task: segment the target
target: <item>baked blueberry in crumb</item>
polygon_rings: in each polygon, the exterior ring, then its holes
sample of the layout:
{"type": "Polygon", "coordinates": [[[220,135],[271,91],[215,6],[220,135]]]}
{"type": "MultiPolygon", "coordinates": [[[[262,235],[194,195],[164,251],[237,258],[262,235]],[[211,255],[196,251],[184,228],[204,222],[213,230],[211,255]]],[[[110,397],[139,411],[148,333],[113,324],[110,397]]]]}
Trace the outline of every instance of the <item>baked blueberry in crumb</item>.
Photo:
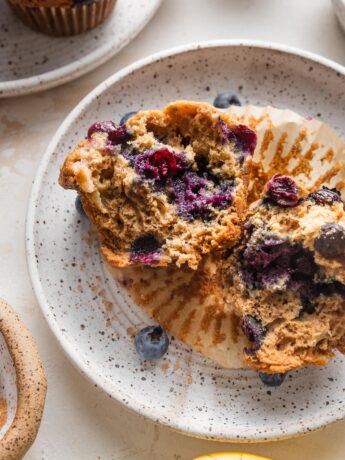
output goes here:
{"type": "Polygon", "coordinates": [[[285,373],[268,374],[263,372],[258,372],[259,376],[263,384],[270,387],[277,387],[281,385],[284,381],[286,377],[287,374],[285,373]]]}
{"type": "Polygon", "coordinates": [[[253,156],[257,141],[257,137],[256,133],[245,125],[236,125],[231,131],[234,136],[236,148],[241,151],[240,162],[242,162],[249,156],[253,156]]]}
{"type": "Polygon", "coordinates": [[[136,115],[137,111],[133,111],[126,113],[121,119],[119,123],[119,125],[124,125],[128,119],[135,115],[136,115]]]}
{"type": "Polygon", "coordinates": [[[223,109],[226,108],[230,107],[232,105],[240,106],[242,105],[240,100],[236,93],[232,91],[226,91],[218,94],[215,99],[213,103],[213,105],[217,108],[223,109]]]}
{"type": "Polygon", "coordinates": [[[323,186],[323,187],[315,192],[310,193],[307,197],[307,200],[309,200],[319,205],[333,205],[333,204],[338,202],[342,202],[341,194],[340,193],[336,188],[332,188],[332,189],[325,186],[323,186]]]}
{"type": "Polygon", "coordinates": [[[243,332],[250,342],[253,342],[253,347],[250,349],[245,348],[246,354],[252,354],[256,352],[260,347],[266,333],[265,329],[261,322],[253,316],[249,315],[243,316],[242,324],[242,328],[243,332]]]}
{"type": "Polygon", "coordinates": [[[291,177],[279,174],[275,174],[267,184],[266,197],[272,202],[279,205],[289,207],[293,207],[297,205],[299,200],[298,193],[298,189],[296,184],[291,177]]]}
{"type": "Polygon", "coordinates": [[[229,128],[227,124],[220,118],[218,122],[220,129],[222,141],[225,143],[228,142],[233,142],[235,145],[236,152],[241,165],[248,156],[252,156],[255,150],[257,141],[257,136],[255,132],[251,129],[245,125],[237,125],[229,128]]]}
{"type": "Polygon", "coordinates": [[[165,353],[167,352],[169,344],[169,339],[167,334],[164,329],[159,326],[149,326],[142,329],[136,334],[135,339],[135,345],[138,353],[143,359],[150,360],[156,360],[162,358],[165,353]]]}
{"type": "Polygon", "coordinates": [[[131,256],[131,260],[135,262],[140,262],[145,265],[149,265],[153,264],[159,260],[161,253],[161,245],[157,239],[152,235],[144,235],[133,242],[130,250],[131,256]]]}
{"type": "Polygon", "coordinates": [[[118,145],[123,144],[130,140],[131,136],[126,126],[122,124],[122,126],[118,125],[112,121],[105,121],[99,122],[99,121],[91,125],[88,131],[88,138],[90,139],[93,134],[97,132],[105,132],[108,136],[108,142],[114,145],[118,145]]]}
{"type": "Polygon", "coordinates": [[[302,308],[300,312],[299,317],[300,317],[305,313],[309,314],[313,314],[315,311],[315,307],[313,303],[309,297],[305,295],[301,294],[301,298],[302,308]]]}
{"type": "Polygon", "coordinates": [[[327,223],[321,227],[319,237],[315,239],[314,244],[315,249],[319,252],[320,255],[327,259],[332,259],[344,254],[345,250],[345,228],[339,224],[333,223],[327,223]]]}
{"type": "Polygon", "coordinates": [[[216,186],[212,180],[208,179],[206,175],[202,178],[193,172],[187,172],[180,178],[175,179],[169,183],[172,191],[172,195],[173,199],[177,205],[180,215],[186,218],[193,219],[199,217],[206,217],[211,212],[212,208],[221,209],[225,208],[232,201],[232,192],[234,188],[232,181],[222,181],[216,186]]]}
{"type": "Polygon", "coordinates": [[[176,176],[186,170],[187,166],[184,154],[182,153],[177,153],[166,148],[163,148],[155,150],[149,150],[142,154],[135,156],[133,162],[136,171],[147,179],[151,179],[156,183],[162,184],[169,178],[176,176]]]}
{"type": "Polygon", "coordinates": [[[82,217],[86,217],[86,214],[82,204],[81,199],[79,195],[78,194],[75,200],[75,206],[77,211],[82,217]]]}

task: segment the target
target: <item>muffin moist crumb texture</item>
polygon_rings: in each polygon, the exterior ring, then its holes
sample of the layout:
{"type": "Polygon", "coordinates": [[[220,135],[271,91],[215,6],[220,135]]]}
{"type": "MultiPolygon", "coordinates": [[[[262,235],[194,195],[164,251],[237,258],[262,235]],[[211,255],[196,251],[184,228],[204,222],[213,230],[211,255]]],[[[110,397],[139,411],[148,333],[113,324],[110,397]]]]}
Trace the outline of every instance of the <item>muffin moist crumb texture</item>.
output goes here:
{"type": "Polygon", "coordinates": [[[290,177],[277,174],[267,183],[262,199],[252,205],[246,222],[244,240],[229,256],[223,268],[223,279],[226,295],[227,308],[235,311],[242,319],[242,329],[251,344],[244,351],[245,363],[263,372],[277,373],[309,365],[323,365],[327,363],[336,349],[345,353],[345,218],[344,205],[337,190],[324,187],[310,194],[290,177]]]}
{"type": "Polygon", "coordinates": [[[207,104],[190,102],[177,102],[167,105],[163,111],[143,111],[124,118],[123,124],[118,125],[112,121],[96,122],[89,128],[88,135],[67,158],[61,170],[60,183],[63,187],[77,190],[80,194],[83,206],[102,241],[102,250],[110,264],[119,267],[139,264],[157,266],[165,266],[171,263],[181,266],[185,264],[196,270],[203,255],[212,251],[221,252],[238,241],[246,211],[246,186],[247,176],[256,142],[256,134],[244,125],[234,124],[230,118],[207,104]]]}

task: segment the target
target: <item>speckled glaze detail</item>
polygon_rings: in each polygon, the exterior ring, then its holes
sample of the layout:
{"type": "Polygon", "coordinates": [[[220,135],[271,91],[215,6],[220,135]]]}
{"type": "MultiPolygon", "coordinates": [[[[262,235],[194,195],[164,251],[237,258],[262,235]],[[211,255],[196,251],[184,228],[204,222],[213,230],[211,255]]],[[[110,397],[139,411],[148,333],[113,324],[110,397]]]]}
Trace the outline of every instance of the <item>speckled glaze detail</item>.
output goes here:
{"type": "Polygon", "coordinates": [[[116,0],[97,0],[79,5],[75,7],[37,7],[27,6],[12,0],[6,0],[12,9],[25,24],[32,29],[53,36],[72,36],[80,34],[99,26],[111,13],[116,3],[116,0]]]}
{"type": "Polygon", "coordinates": [[[31,93],[43,90],[63,84],[89,72],[109,59],[117,53],[135,37],[150,20],[162,2],[162,0],[117,0],[116,6],[110,17],[95,29],[80,35],[72,37],[52,37],[32,31],[21,22],[11,10],[5,1],[0,1],[0,98],[31,93]]]}
{"type": "Polygon", "coordinates": [[[133,336],[138,329],[153,323],[149,316],[130,300],[122,286],[113,281],[105,269],[96,238],[92,233],[87,219],[82,219],[75,211],[73,193],[63,191],[57,184],[59,166],[66,155],[96,119],[119,119],[127,112],[148,107],[161,108],[171,100],[190,99],[212,103],[220,88],[230,88],[239,92],[245,104],[286,107],[309,116],[322,119],[344,137],[345,99],[345,73],[342,67],[316,56],[268,45],[219,42],[162,53],[126,68],[103,83],[82,101],[58,130],[42,161],[32,193],[28,215],[27,238],[28,263],[34,288],[42,309],[53,331],[70,358],[93,382],[110,396],[132,409],[156,421],[191,435],[221,440],[260,441],[290,437],[318,428],[345,417],[345,359],[338,355],[327,368],[298,370],[289,374],[282,387],[268,389],[263,385],[255,372],[247,369],[224,369],[193,351],[184,343],[172,337],[168,351],[161,361],[153,364],[141,360],[134,349],[133,336]]]}
{"type": "Polygon", "coordinates": [[[6,359],[7,367],[7,374],[5,382],[11,387],[5,390],[0,388],[1,396],[6,399],[8,410],[8,419],[0,433],[0,460],[15,460],[22,458],[33,442],[39,428],[44,407],[47,385],[45,376],[35,342],[30,333],[20,320],[18,316],[6,302],[0,299],[0,329],[1,335],[0,346],[3,363],[3,347],[7,347],[11,360],[6,359]]]}
{"type": "Polygon", "coordinates": [[[345,33],[345,0],[332,0],[334,9],[340,24],[344,31],[345,33]]]}

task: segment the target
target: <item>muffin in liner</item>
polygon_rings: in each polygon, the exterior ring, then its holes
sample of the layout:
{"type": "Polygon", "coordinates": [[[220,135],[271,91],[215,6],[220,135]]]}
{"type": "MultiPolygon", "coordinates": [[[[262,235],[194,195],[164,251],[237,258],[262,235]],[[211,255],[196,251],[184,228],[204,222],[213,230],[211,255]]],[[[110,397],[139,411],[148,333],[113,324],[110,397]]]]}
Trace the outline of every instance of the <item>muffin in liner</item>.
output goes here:
{"type": "MultiPolygon", "coordinates": [[[[244,367],[243,358],[243,348],[249,345],[241,330],[239,318],[232,311],[225,311],[220,272],[222,262],[209,255],[196,272],[186,268],[176,269],[172,267],[156,268],[140,268],[136,267],[122,270],[110,268],[112,275],[127,289],[133,300],[174,336],[182,340],[203,355],[213,360],[223,367],[234,369],[244,367]]],[[[260,194],[266,181],[275,173],[288,174],[298,178],[310,191],[318,189],[322,185],[339,188],[345,198],[345,144],[329,126],[317,120],[305,118],[289,110],[282,110],[269,107],[262,108],[253,106],[239,107],[232,106],[227,112],[237,121],[248,125],[257,132],[258,140],[253,159],[254,166],[249,184],[251,201],[255,201],[260,194]]]]}
{"type": "Polygon", "coordinates": [[[96,27],[102,23],[110,14],[115,6],[117,0],[94,0],[83,2],[74,6],[73,7],[72,0],[68,0],[59,2],[58,1],[28,0],[24,1],[16,0],[6,0],[12,9],[22,21],[26,25],[35,30],[53,36],[71,36],[83,33],[96,27]]]}

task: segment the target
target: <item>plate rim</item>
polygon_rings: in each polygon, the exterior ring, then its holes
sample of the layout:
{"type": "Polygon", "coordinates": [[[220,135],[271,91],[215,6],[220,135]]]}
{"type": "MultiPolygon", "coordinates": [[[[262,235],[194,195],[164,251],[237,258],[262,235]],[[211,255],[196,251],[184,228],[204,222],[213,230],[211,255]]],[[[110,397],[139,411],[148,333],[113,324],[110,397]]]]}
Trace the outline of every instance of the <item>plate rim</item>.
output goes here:
{"type": "Polygon", "coordinates": [[[41,310],[58,343],[75,367],[103,392],[126,408],[153,421],[180,433],[197,438],[225,442],[247,443],[276,441],[293,438],[320,429],[345,418],[345,411],[330,411],[323,416],[323,418],[311,416],[305,419],[302,427],[298,425],[291,426],[285,425],[285,433],[281,435],[277,433],[271,436],[267,435],[253,435],[236,437],[235,432],[225,437],[221,433],[213,432],[211,437],[205,430],[196,429],[188,425],[184,425],[177,421],[171,421],[167,422],[163,419],[157,419],[147,406],[128,396],[122,389],[118,389],[118,395],[110,394],[101,382],[101,378],[93,374],[92,370],[93,366],[87,366],[78,356],[69,342],[60,332],[57,324],[51,316],[45,302],[44,291],[39,280],[39,274],[35,261],[34,240],[35,210],[44,173],[51,157],[61,137],[82,111],[107,88],[141,68],[169,57],[194,51],[200,49],[223,47],[249,47],[280,52],[284,54],[296,56],[322,65],[335,71],[345,77],[345,67],[329,59],[314,53],[297,48],[271,42],[252,40],[211,40],[183,45],[159,52],[134,62],[106,79],[85,96],[67,116],[60,125],[51,140],[40,161],[35,177],[29,198],[26,220],[26,251],[28,270],[34,292],[41,310]],[[126,396],[126,404],[122,400],[122,396],[126,396]]]}
{"type": "Polygon", "coordinates": [[[76,79],[94,70],[109,60],[124,48],[139,34],[155,15],[164,0],[152,0],[154,3],[152,8],[145,21],[142,22],[139,27],[134,29],[130,35],[117,46],[111,41],[71,63],[64,65],[52,70],[36,75],[15,80],[11,80],[0,82],[0,98],[15,97],[36,93],[59,86],[76,79]]]}

